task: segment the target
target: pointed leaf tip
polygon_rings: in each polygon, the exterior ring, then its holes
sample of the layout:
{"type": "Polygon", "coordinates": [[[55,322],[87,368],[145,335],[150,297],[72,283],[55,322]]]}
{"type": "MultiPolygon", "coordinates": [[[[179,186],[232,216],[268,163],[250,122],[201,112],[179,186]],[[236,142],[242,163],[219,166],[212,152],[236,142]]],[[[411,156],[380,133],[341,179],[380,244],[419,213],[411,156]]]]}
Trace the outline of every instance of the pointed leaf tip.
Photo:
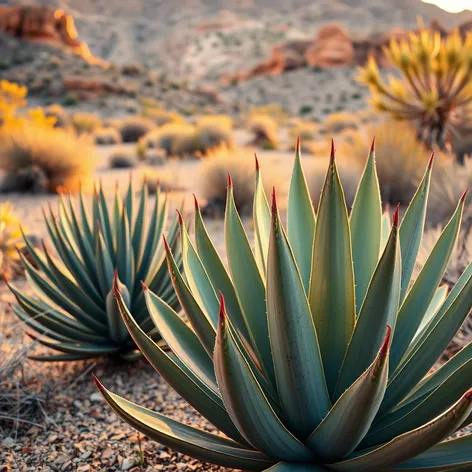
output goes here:
{"type": "Polygon", "coordinates": [[[465,394],[465,398],[470,401],[472,401],[472,388],[470,388],[465,394]]]}
{"type": "Polygon", "coordinates": [[[183,224],[183,218],[181,213],[177,208],[178,219],[179,225],[182,226],[183,224]]]}
{"type": "Polygon", "coordinates": [[[230,173],[228,173],[228,188],[231,188],[232,186],[232,181],[230,173]]]}
{"type": "Polygon", "coordinates": [[[96,377],[94,373],[92,373],[92,377],[95,384],[101,393],[103,393],[105,390],[104,386],[101,383],[97,377],[96,377]]]}
{"type": "Polygon", "coordinates": [[[275,187],[274,185],[272,192],[272,213],[275,215],[277,212],[277,207],[276,192],[275,187]]]}
{"type": "Polygon", "coordinates": [[[260,170],[260,164],[256,153],[254,153],[255,160],[256,172],[260,170]]]}
{"type": "Polygon", "coordinates": [[[398,228],[399,220],[399,212],[400,204],[398,204],[393,214],[392,221],[392,226],[396,228],[398,228]]]}
{"type": "Polygon", "coordinates": [[[220,297],[219,304],[219,311],[218,318],[220,326],[223,328],[225,324],[226,312],[225,301],[223,293],[219,290],[219,299],[220,297]]]}
{"type": "Polygon", "coordinates": [[[335,158],[335,153],[334,140],[332,137],[331,142],[330,160],[330,164],[332,164],[334,162],[335,158]]]}
{"type": "Polygon", "coordinates": [[[193,192],[194,201],[195,211],[199,211],[199,206],[197,198],[195,194],[193,192]]]}
{"type": "Polygon", "coordinates": [[[171,250],[166,237],[165,235],[162,235],[165,248],[166,252],[169,253],[171,252],[171,250]]]}
{"type": "Polygon", "coordinates": [[[433,150],[433,152],[431,154],[428,164],[427,168],[430,169],[432,168],[435,154],[433,150]]]}
{"type": "Polygon", "coordinates": [[[465,201],[466,198],[469,191],[469,189],[466,189],[463,193],[460,199],[460,201],[461,203],[465,201]]]}
{"type": "Polygon", "coordinates": [[[299,153],[300,153],[301,144],[301,140],[300,135],[298,135],[296,145],[296,152],[299,153]]]}
{"type": "Polygon", "coordinates": [[[372,142],[370,151],[371,153],[375,152],[375,135],[372,140],[372,142]]]}
{"type": "Polygon", "coordinates": [[[387,332],[382,345],[380,349],[380,354],[382,355],[386,355],[389,349],[391,336],[392,331],[391,326],[387,324],[387,332]]]}
{"type": "Polygon", "coordinates": [[[148,288],[144,281],[141,280],[140,282],[143,292],[147,291],[148,289],[148,288]]]}

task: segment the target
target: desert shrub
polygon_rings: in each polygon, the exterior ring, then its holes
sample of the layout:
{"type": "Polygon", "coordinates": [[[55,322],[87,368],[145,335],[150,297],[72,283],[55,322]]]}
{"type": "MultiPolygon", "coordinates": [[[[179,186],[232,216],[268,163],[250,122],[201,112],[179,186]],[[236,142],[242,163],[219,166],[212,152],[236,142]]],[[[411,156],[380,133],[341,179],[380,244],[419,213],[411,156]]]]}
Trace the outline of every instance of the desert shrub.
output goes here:
{"type": "Polygon", "coordinates": [[[223,145],[231,148],[234,144],[232,128],[232,121],[229,117],[222,115],[218,115],[214,116],[201,117],[197,122],[196,131],[198,145],[202,153],[204,154],[211,149],[223,145]]]}
{"type": "Polygon", "coordinates": [[[368,126],[360,130],[357,137],[353,137],[352,142],[347,142],[340,146],[343,155],[359,163],[364,163],[366,158],[366,149],[368,150],[373,137],[375,137],[377,170],[383,201],[394,204],[401,203],[408,203],[414,194],[419,181],[424,172],[430,157],[430,152],[423,146],[417,142],[414,130],[405,123],[393,121],[386,121],[381,123],[368,126]]]}
{"type": "Polygon", "coordinates": [[[318,132],[318,128],[316,124],[306,121],[300,121],[290,128],[289,133],[290,138],[292,143],[299,137],[301,138],[302,142],[311,141],[315,139],[318,132]]]}
{"type": "Polygon", "coordinates": [[[140,142],[143,149],[161,149],[165,151],[168,156],[180,155],[182,154],[195,152],[196,148],[195,126],[188,124],[182,124],[172,123],[153,130],[145,135],[140,142]]]}
{"type": "Polygon", "coordinates": [[[278,126],[275,120],[269,116],[265,115],[257,115],[250,119],[248,127],[253,136],[252,144],[263,149],[276,149],[279,147],[278,126]]]}
{"type": "Polygon", "coordinates": [[[147,118],[153,121],[155,125],[159,127],[169,123],[184,123],[185,121],[183,117],[179,114],[175,112],[163,110],[159,108],[149,107],[143,109],[142,115],[147,118]]]}
{"type": "Polygon", "coordinates": [[[154,122],[150,119],[145,117],[137,116],[133,116],[122,119],[118,127],[123,142],[125,143],[138,142],[140,138],[141,138],[155,128],[154,122]]]}
{"type": "Polygon", "coordinates": [[[78,134],[87,133],[92,133],[103,124],[99,116],[93,113],[78,112],[73,114],[71,118],[71,123],[74,129],[78,134]]]}
{"type": "MultiPolygon", "coordinates": [[[[435,162],[435,169],[432,176],[430,193],[431,195],[428,216],[429,221],[435,225],[445,222],[453,213],[460,197],[465,190],[472,187],[472,158],[465,159],[463,167],[452,159],[440,159],[439,162],[435,162]]],[[[472,216],[472,204],[469,199],[464,211],[466,216],[472,216]]]]}
{"type": "Polygon", "coordinates": [[[69,123],[69,119],[67,114],[61,105],[57,104],[53,104],[45,108],[44,113],[46,117],[51,117],[55,118],[54,127],[59,128],[66,128],[69,123]]]}
{"type": "Polygon", "coordinates": [[[117,149],[111,153],[109,160],[109,164],[111,168],[133,168],[137,165],[136,159],[132,151],[127,148],[123,147],[118,149],[117,149]]]}
{"type": "Polygon", "coordinates": [[[212,214],[212,216],[218,216],[224,212],[228,182],[228,173],[230,174],[233,183],[235,203],[238,210],[241,214],[248,215],[251,213],[254,194],[254,162],[250,159],[242,159],[238,156],[221,159],[217,158],[204,161],[202,169],[201,180],[202,184],[201,193],[206,202],[206,212],[212,214]]]}
{"type": "Polygon", "coordinates": [[[3,191],[39,191],[56,192],[61,189],[76,190],[80,182],[85,182],[89,179],[94,168],[97,158],[96,152],[89,137],[85,135],[78,137],[64,130],[40,127],[26,123],[23,127],[0,130],[0,168],[5,170],[8,174],[3,186],[3,191]]]}
{"type": "Polygon", "coordinates": [[[268,116],[274,120],[277,124],[281,125],[285,124],[289,117],[287,110],[286,110],[278,104],[272,103],[274,104],[270,104],[261,106],[253,107],[249,110],[249,117],[261,116],[268,116]]]}
{"type": "MultiPolygon", "coordinates": [[[[352,206],[365,162],[365,155],[363,164],[350,159],[342,153],[336,152],[336,164],[343,187],[345,196],[346,204],[349,211],[352,206]]],[[[313,202],[316,208],[317,208],[326,174],[326,169],[328,165],[329,153],[328,155],[315,159],[309,159],[304,162],[304,169],[308,187],[313,202]]]]}
{"type": "Polygon", "coordinates": [[[329,136],[338,134],[345,130],[350,129],[356,129],[358,126],[358,120],[355,114],[351,113],[344,113],[343,112],[330,114],[323,123],[323,128],[326,134],[330,135],[329,136]]]}
{"type": "Polygon", "coordinates": [[[96,145],[115,145],[121,143],[121,135],[119,131],[115,128],[109,127],[100,127],[95,130],[93,134],[96,145]]]}
{"type": "Polygon", "coordinates": [[[18,262],[19,261],[19,257],[17,249],[20,250],[25,246],[21,235],[20,224],[20,220],[13,210],[13,207],[9,201],[4,203],[0,204],[0,274],[8,276],[10,278],[21,272],[21,267],[18,262]]]}

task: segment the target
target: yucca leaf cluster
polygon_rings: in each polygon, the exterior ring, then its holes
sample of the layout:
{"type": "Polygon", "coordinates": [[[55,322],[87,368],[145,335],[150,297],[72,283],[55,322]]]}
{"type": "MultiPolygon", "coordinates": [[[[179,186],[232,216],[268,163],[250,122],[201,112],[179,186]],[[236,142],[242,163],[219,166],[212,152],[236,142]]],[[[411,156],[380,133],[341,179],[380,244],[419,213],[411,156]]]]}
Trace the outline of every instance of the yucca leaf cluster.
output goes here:
{"type": "MultiPolygon", "coordinates": [[[[168,205],[167,196],[158,189],[152,201],[148,201],[147,185],[143,185],[137,200],[131,179],[125,197],[121,197],[117,187],[112,205],[108,204],[101,185],[93,193],[90,212],[84,195],[81,191],[76,202],[71,195],[61,195],[57,213],[50,209],[44,212],[44,218],[53,248],[48,249],[44,242],[42,251],[35,247],[24,234],[24,239],[32,260],[20,254],[34,296],[29,296],[10,285],[11,289],[19,302],[13,306],[14,313],[37,334],[30,334],[40,343],[58,352],[52,355],[32,356],[40,360],[74,360],[106,355],[133,358],[138,351],[121,318],[112,289],[114,274],[119,273],[119,283],[122,295],[135,314],[135,319],[142,330],[155,340],[161,338],[148,314],[139,281],[144,281],[172,307],[177,310],[179,305],[167,270],[162,235],[167,223],[168,205]],[[148,221],[148,208],[151,204],[151,215],[148,221]]],[[[178,239],[178,224],[176,218],[168,230],[168,238],[177,255],[178,265],[181,259],[177,249],[178,239]]]]}
{"type": "Polygon", "coordinates": [[[431,162],[401,222],[398,207],[392,218],[383,216],[373,147],[369,155],[351,212],[347,210],[333,149],[316,215],[309,196],[298,146],[289,192],[286,228],[280,218],[275,190],[270,207],[262,186],[261,170],[257,164],[254,209],[255,238],[253,251],[234,203],[232,183],[228,187],[225,227],[227,266],[223,263],[207,233],[197,202],[195,210],[195,240],[190,239],[186,226],[181,222],[183,274],[168,244],[165,251],[173,285],[189,325],[160,297],[144,286],[144,294],[151,317],[172,352],[167,353],[142,331],[116,282],[115,293],[124,320],[134,340],[153,367],[186,401],[228,437],[204,432],[137,405],[107,390],[96,378],[97,385],[114,411],[132,426],[166,446],[208,462],[244,470],[373,472],[401,470],[420,471],[472,470],[472,434],[448,441],[449,437],[472,421],[472,343],[433,373],[429,372],[469,313],[472,303],[472,264],[449,292],[440,283],[458,235],[465,198],[465,193],[415,281],[410,280],[423,233],[432,168],[431,162]]]}
{"type": "Polygon", "coordinates": [[[400,41],[392,39],[388,47],[384,48],[385,57],[398,69],[399,74],[389,76],[387,81],[382,78],[377,64],[374,58],[370,57],[365,67],[360,68],[360,80],[370,87],[372,94],[372,102],[378,110],[389,112],[397,119],[415,122],[419,138],[431,148],[446,149],[447,141],[454,127],[470,125],[470,114],[472,102],[472,33],[468,32],[463,38],[457,30],[442,39],[438,31],[421,29],[416,33],[411,33],[407,39],[400,41]]]}

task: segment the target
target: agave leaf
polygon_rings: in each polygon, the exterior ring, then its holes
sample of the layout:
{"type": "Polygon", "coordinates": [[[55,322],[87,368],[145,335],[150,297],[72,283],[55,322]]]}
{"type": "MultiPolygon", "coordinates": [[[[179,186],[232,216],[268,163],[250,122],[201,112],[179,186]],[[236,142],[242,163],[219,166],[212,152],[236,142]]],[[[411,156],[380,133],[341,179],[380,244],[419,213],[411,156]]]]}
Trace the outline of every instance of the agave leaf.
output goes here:
{"type": "Polygon", "coordinates": [[[331,460],[346,456],[354,451],[369,430],[382,401],[386,389],[388,378],[388,353],[390,345],[391,330],[389,326],[387,334],[376,358],[372,364],[350,388],[344,392],[316,430],[311,434],[306,443],[318,456],[331,460]]]}
{"type": "Polygon", "coordinates": [[[123,212],[122,219],[118,235],[118,246],[116,266],[118,273],[123,284],[127,286],[131,294],[133,292],[133,288],[135,271],[135,257],[131,239],[130,222],[128,219],[128,212],[123,212]]]}
{"type": "Polygon", "coordinates": [[[168,382],[170,386],[201,414],[219,429],[232,438],[240,442],[244,440],[235,427],[226,411],[220,396],[207,387],[202,381],[189,370],[176,358],[171,357],[139,327],[129,312],[119,291],[114,291],[124,321],[132,337],[142,353],[157,372],[168,382]]]}
{"type": "Polygon", "coordinates": [[[49,281],[32,266],[23,255],[20,255],[23,264],[25,268],[28,280],[35,290],[39,297],[45,297],[69,313],[82,324],[92,329],[100,335],[107,335],[107,328],[101,321],[94,318],[86,313],[68,298],[49,281]]]}
{"type": "Polygon", "coordinates": [[[356,194],[350,216],[350,224],[352,243],[352,252],[355,280],[355,294],[358,313],[366,294],[368,286],[378,262],[381,242],[382,222],[382,208],[379,184],[375,164],[374,141],[362,176],[356,194]]]}
{"type": "Polygon", "coordinates": [[[28,358],[35,361],[44,362],[55,362],[70,361],[85,360],[90,359],[96,357],[96,354],[84,355],[86,354],[79,354],[75,355],[71,354],[59,354],[55,355],[29,355],[28,358]]]}
{"type": "MultiPolygon", "coordinates": [[[[121,314],[113,293],[113,289],[110,290],[106,298],[108,329],[110,339],[117,343],[123,343],[130,340],[130,336],[121,318],[121,314]]],[[[114,273],[114,282],[119,288],[125,303],[129,305],[130,303],[130,293],[126,286],[119,280],[117,272],[114,273]]]]}
{"type": "Polygon", "coordinates": [[[106,248],[105,242],[102,235],[100,230],[97,230],[95,253],[96,259],[96,265],[99,284],[103,296],[107,296],[111,289],[112,285],[114,270],[113,263],[109,252],[106,248]]]}
{"type": "Polygon", "coordinates": [[[196,335],[185,323],[174,310],[144,286],[145,297],[148,310],[159,332],[172,351],[180,360],[189,369],[209,388],[218,395],[218,390],[215,377],[212,360],[199,341],[196,335]]]}
{"type": "Polygon", "coordinates": [[[50,342],[43,338],[37,337],[29,333],[27,334],[35,341],[56,351],[76,355],[108,355],[118,353],[123,346],[119,346],[111,344],[106,344],[99,345],[82,343],[78,344],[74,342],[50,342]]]}
{"type": "Polygon", "coordinates": [[[93,235],[89,221],[90,220],[88,214],[85,204],[82,189],[80,189],[79,194],[79,204],[81,216],[81,227],[83,231],[84,235],[88,241],[92,244],[93,239],[93,235]]]}
{"type": "Polygon", "coordinates": [[[294,462],[281,462],[265,470],[265,472],[329,472],[326,468],[318,465],[310,464],[305,464],[294,462]]]}
{"type": "Polygon", "coordinates": [[[458,369],[472,358],[472,342],[468,342],[470,343],[462,349],[454,356],[432,373],[423,379],[415,388],[410,396],[405,400],[410,402],[431,391],[438,386],[458,369]]]}
{"type": "Polygon", "coordinates": [[[190,239],[186,227],[180,219],[181,233],[182,249],[184,273],[191,290],[199,304],[206,313],[216,333],[218,311],[219,307],[217,296],[205,268],[190,239]]]}
{"type": "Polygon", "coordinates": [[[113,237],[113,233],[110,220],[110,217],[105,196],[101,182],[100,183],[99,189],[96,200],[98,205],[99,217],[100,226],[107,244],[106,245],[111,254],[114,255],[115,251],[115,247],[113,237]]]}
{"type": "Polygon", "coordinates": [[[448,285],[442,285],[437,289],[429,306],[413,339],[413,343],[424,331],[434,318],[434,316],[442,305],[446,299],[448,290],[448,285]]]}
{"type": "Polygon", "coordinates": [[[391,218],[389,213],[385,211],[382,215],[381,226],[382,224],[381,231],[381,236],[380,253],[384,253],[385,247],[388,241],[391,230],[391,218]]]}
{"type": "Polygon", "coordinates": [[[201,309],[184,280],[178,268],[169,246],[165,239],[168,268],[176,294],[183,309],[202,345],[210,357],[212,357],[215,344],[216,332],[209,318],[201,309]]]}
{"type": "MultiPolygon", "coordinates": [[[[261,173],[257,157],[255,157],[256,163],[256,180],[253,207],[253,214],[255,233],[255,257],[261,274],[266,275],[267,259],[267,254],[269,242],[270,224],[270,213],[267,200],[263,186],[261,173]]],[[[228,308],[229,306],[229,299],[228,301],[228,308]]]]}
{"type": "MultiPolygon", "coordinates": [[[[313,251],[312,270],[310,281],[309,302],[316,328],[329,392],[333,394],[346,350],[354,329],[356,315],[354,285],[354,275],[352,262],[351,239],[348,217],[343,191],[336,167],[334,156],[334,144],[333,144],[328,172],[324,184],[319,204],[313,251]]],[[[373,355],[363,370],[373,361],[373,355]]],[[[381,346],[378,342],[376,350],[381,346]]]]}
{"type": "Polygon", "coordinates": [[[261,470],[261,468],[271,464],[271,460],[259,452],[244,447],[233,441],[197,429],[178,422],[158,413],[139,406],[105,389],[101,383],[94,377],[95,382],[109,405],[119,416],[138,430],[152,439],[157,441],[165,446],[200,460],[217,464],[226,467],[249,470],[261,470]]]}
{"type": "Polygon", "coordinates": [[[146,213],[148,192],[146,182],[143,182],[140,199],[140,203],[137,214],[132,238],[133,251],[134,251],[136,267],[139,267],[141,263],[141,259],[143,251],[144,235],[146,213]]]}
{"type": "Polygon", "coordinates": [[[386,442],[403,433],[418,427],[434,418],[438,412],[444,411],[457,401],[465,391],[472,387],[472,358],[459,368],[415,407],[410,411],[405,411],[401,417],[403,410],[408,409],[408,405],[399,410],[399,416],[395,412],[382,418],[379,423],[373,430],[371,439],[367,437],[366,447],[386,442]]]}
{"type": "Polygon", "coordinates": [[[362,374],[373,361],[382,343],[385,333],[385,326],[389,324],[394,332],[399,300],[400,290],[401,265],[398,232],[398,207],[394,214],[394,222],[387,245],[374,273],[358,317],[354,332],[351,339],[341,371],[335,395],[336,399],[362,374]],[[371,342],[366,342],[367,338],[371,342]]]}
{"type": "Polygon", "coordinates": [[[89,293],[87,293],[80,287],[64,272],[60,269],[50,255],[45,245],[43,245],[43,248],[46,259],[50,269],[53,273],[55,278],[57,281],[57,285],[60,290],[67,295],[70,300],[89,314],[95,318],[103,319],[105,314],[103,309],[94,302],[94,300],[89,297],[89,293]]]}
{"type": "Polygon", "coordinates": [[[253,254],[243,226],[235,205],[232,186],[228,186],[225,217],[225,240],[230,271],[237,295],[246,318],[248,327],[253,344],[252,348],[260,354],[261,361],[268,378],[273,378],[273,365],[268,333],[264,283],[253,254]]]}
{"type": "Polygon", "coordinates": [[[438,320],[428,333],[420,337],[415,349],[401,365],[397,371],[390,379],[384,401],[381,408],[381,413],[386,413],[395,405],[404,398],[428,372],[440,356],[462,324],[470,311],[470,301],[472,297],[472,270],[463,274],[436,315],[438,320]]]}
{"type": "Polygon", "coordinates": [[[402,282],[400,302],[402,302],[406,294],[411,278],[418,253],[423,233],[429,192],[433,156],[432,155],[423,178],[413,198],[410,203],[404,216],[400,228],[400,235],[402,262],[402,282]]]}
{"type": "Polygon", "coordinates": [[[198,254],[205,268],[215,290],[220,291],[224,294],[228,313],[233,324],[238,331],[246,340],[250,340],[250,334],[247,325],[247,321],[242,310],[233,285],[226,269],[213,244],[206,230],[197,200],[195,198],[195,238],[198,254]]]}
{"type": "Polygon", "coordinates": [[[311,271],[311,259],[313,248],[315,229],[315,215],[313,206],[301,163],[300,137],[297,139],[296,155],[290,184],[288,202],[287,229],[288,239],[292,248],[296,263],[300,272],[305,290],[308,294],[311,271]]]}
{"type": "Polygon", "coordinates": [[[469,467],[469,469],[458,469],[463,471],[469,470],[472,465],[472,435],[469,435],[445,441],[436,445],[419,455],[394,467],[392,470],[422,470],[426,471],[445,470],[458,470],[457,467],[469,467]]]}
{"type": "Polygon", "coordinates": [[[273,356],[277,387],[282,407],[291,431],[301,437],[307,437],[330,411],[331,403],[326,385],[317,336],[303,284],[294,256],[282,226],[278,213],[274,190],[272,208],[272,220],[269,247],[267,274],[267,302],[269,333],[273,356]],[[305,407],[311,405],[310,409],[305,407]]]}
{"type": "Polygon", "coordinates": [[[131,174],[130,176],[129,183],[124,202],[124,209],[126,214],[130,230],[133,226],[134,216],[134,192],[131,174]]]}
{"type": "Polygon", "coordinates": [[[286,460],[309,460],[313,457],[311,452],[294,436],[287,430],[271,407],[266,397],[228,328],[223,297],[221,303],[214,357],[215,372],[222,398],[229,414],[237,428],[246,440],[256,449],[270,456],[286,460]]]}
{"type": "Polygon", "coordinates": [[[405,299],[399,310],[396,330],[392,345],[391,358],[391,371],[395,371],[418,329],[425,313],[432,300],[446,269],[459,232],[464,202],[461,200],[453,216],[445,228],[419,275],[405,299]]]}
{"type": "Polygon", "coordinates": [[[472,390],[470,390],[449,409],[430,422],[416,429],[403,434],[374,450],[360,451],[349,459],[329,465],[333,470],[345,472],[377,472],[412,458],[426,451],[442,440],[450,436],[456,429],[469,415],[472,411],[472,390]]]}

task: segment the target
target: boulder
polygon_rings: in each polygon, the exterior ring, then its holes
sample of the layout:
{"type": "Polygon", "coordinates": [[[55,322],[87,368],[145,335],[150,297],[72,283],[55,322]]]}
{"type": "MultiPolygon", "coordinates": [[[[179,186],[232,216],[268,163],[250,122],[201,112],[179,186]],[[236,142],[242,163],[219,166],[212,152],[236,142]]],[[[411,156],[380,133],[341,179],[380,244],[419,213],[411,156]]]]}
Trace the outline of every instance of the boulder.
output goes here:
{"type": "Polygon", "coordinates": [[[305,52],[304,56],[308,65],[312,67],[317,66],[322,68],[326,68],[336,66],[348,66],[352,64],[354,60],[354,49],[352,39],[342,26],[335,24],[327,24],[320,29],[315,39],[305,52]]]}
{"type": "Polygon", "coordinates": [[[61,10],[35,5],[30,6],[22,5],[16,5],[12,6],[0,6],[0,31],[7,34],[21,39],[38,42],[42,42],[67,47],[91,62],[94,59],[86,43],[79,40],[77,31],[73,17],[61,10]]]}

